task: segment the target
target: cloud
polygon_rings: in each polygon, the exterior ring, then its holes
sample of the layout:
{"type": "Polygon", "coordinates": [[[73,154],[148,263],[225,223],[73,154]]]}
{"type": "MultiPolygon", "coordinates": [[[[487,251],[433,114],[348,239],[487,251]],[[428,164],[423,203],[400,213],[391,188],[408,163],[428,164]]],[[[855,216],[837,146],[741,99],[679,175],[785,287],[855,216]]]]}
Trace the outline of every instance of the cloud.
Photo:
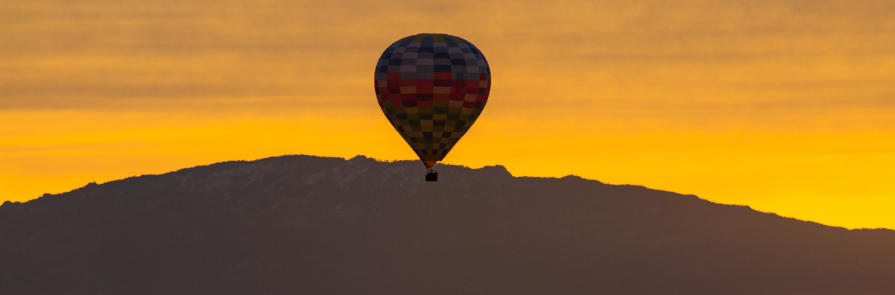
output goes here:
{"type": "Polygon", "coordinates": [[[267,1],[249,4],[241,1],[149,1],[134,3],[106,0],[85,1],[3,1],[0,15],[0,109],[84,108],[89,109],[139,104],[177,107],[170,101],[206,101],[211,109],[217,99],[294,97],[293,104],[345,96],[360,101],[371,95],[368,85],[372,66],[382,49],[398,37],[418,32],[451,32],[468,38],[482,47],[494,68],[496,92],[499,86],[521,96],[518,101],[539,100],[542,96],[526,96],[527,88],[536,84],[559,100],[610,99],[623,94],[635,102],[651,101],[658,106],[675,99],[686,109],[689,98],[698,101],[718,97],[766,100],[769,95],[790,101],[819,94],[804,85],[826,83],[841,85],[852,83],[854,91],[894,84],[892,64],[895,59],[895,10],[889,1],[710,1],[488,1],[267,1]],[[708,89],[693,99],[692,88],[708,89]],[[648,94],[651,87],[663,96],[648,94]]]}

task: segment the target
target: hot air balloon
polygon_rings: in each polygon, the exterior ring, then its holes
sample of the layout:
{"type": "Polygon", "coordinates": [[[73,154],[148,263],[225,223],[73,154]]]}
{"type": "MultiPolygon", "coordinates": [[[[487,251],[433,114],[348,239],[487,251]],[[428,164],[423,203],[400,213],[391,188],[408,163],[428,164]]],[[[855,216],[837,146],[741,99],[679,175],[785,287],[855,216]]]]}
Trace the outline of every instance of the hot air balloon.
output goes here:
{"type": "Polygon", "coordinates": [[[382,54],[375,68],[374,85],[378,102],[387,119],[419,157],[427,169],[426,181],[437,181],[437,174],[432,168],[437,162],[442,160],[480,115],[487,101],[491,84],[490,68],[481,51],[471,43],[457,36],[425,33],[405,37],[391,44],[382,54]]]}

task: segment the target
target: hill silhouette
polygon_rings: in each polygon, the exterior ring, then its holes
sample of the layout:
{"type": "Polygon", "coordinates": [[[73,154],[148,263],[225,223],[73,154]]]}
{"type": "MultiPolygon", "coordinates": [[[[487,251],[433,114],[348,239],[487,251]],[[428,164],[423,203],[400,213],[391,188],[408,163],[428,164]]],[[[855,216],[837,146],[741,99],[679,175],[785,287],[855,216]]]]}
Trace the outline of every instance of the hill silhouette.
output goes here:
{"type": "Polygon", "coordinates": [[[185,169],[161,175],[139,176],[83,188],[22,203],[7,202],[0,206],[0,294],[891,294],[895,288],[895,232],[888,230],[847,230],[755,211],[747,207],[716,204],[691,196],[627,185],[610,185],[577,177],[549,178],[514,177],[500,165],[474,169],[457,166],[439,166],[440,180],[436,183],[423,182],[423,167],[416,161],[382,162],[359,156],[350,160],[307,156],[285,156],[251,161],[228,162],[185,169]]]}

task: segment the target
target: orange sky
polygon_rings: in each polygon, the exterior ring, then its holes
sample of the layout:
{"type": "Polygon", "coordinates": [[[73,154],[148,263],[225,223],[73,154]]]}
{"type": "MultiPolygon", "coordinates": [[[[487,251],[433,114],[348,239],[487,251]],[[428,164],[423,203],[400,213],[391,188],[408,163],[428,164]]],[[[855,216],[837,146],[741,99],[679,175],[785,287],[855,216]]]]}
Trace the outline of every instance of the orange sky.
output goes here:
{"type": "Polygon", "coordinates": [[[447,157],[446,162],[471,166],[503,164],[515,175],[552,176],[575,174],[615,184],[634,184],[695,195],[717,202],[748,205],[759,210],[838,226],[895,228],[895,195],[891,187],[895,174],[895,5],[890,1],[584,1],[224,1],[0,0],[0,200],[21,201],[98,182],[228,160],[251,159],[291,153],[349,157],[362,154],[381,159],[409,159],[415,156],[380,113],[372,90],[372,70],[383,49],[398,38],[420,32],[441,32],[461,36],[477,45],[489,60],[494,78],[491,98],[478,122],[447,157]]]}

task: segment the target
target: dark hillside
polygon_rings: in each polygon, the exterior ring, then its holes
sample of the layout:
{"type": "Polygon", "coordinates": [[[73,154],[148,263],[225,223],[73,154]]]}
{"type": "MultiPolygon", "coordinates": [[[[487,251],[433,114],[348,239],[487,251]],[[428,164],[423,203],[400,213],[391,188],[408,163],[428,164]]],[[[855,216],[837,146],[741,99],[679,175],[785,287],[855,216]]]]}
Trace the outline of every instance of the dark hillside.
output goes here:
{"type": "Polygon", "coordinates": [[[25,203],[5,203],[0,209],[0,294],[893,294],[895,287],[895,232],[887,230],[848,230],[757,212],[746,207],[715,204],[695,197],[631,186],[615,186],[571,176],[557,179],[513,177],[501,166],[476,169],[453,166],[440,166],[440,183],[423,183],[423,166],[416,162],[381,162],[361,157],[351,159],[287,156],[247,162],[229,162],[180,170],[172,173],[134,177],[99,185],[93,184],[61,195],[50,195],[25,203]]]}

